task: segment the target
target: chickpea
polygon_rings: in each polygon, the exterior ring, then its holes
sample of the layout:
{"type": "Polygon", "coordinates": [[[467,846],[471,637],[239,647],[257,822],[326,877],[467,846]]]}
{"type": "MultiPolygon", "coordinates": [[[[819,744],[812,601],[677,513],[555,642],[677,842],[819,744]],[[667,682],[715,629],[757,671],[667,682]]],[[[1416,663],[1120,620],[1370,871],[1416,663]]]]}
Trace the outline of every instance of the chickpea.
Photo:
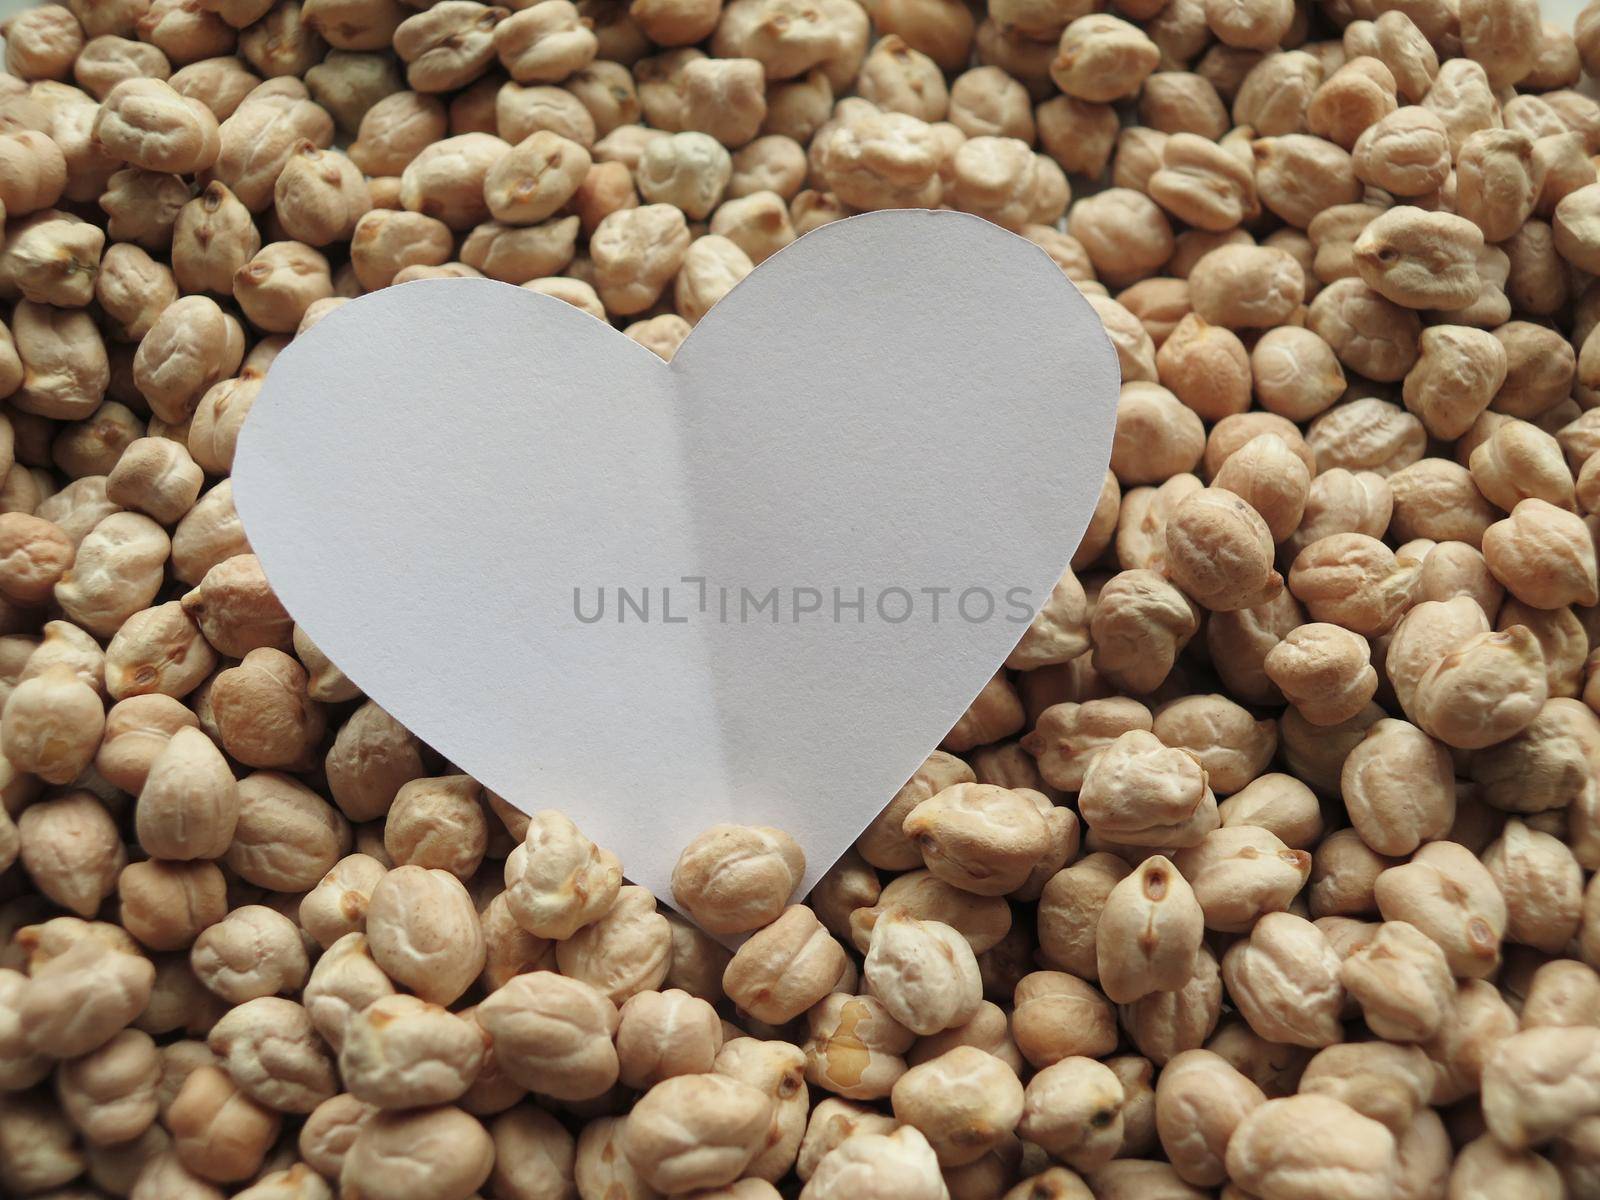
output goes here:
{"type": "Polygon", "coordinates": [[[391,978],[432,1003],[447,1004],[459,998],[484,967],[485,949],[481,928],[470,899],[460,882],[448,872],[416,866],[401,866],[387,872],[372,889],[367,912],[367,934],[374,959],[391,978]]]}
{"type": "Polygon", "coordinates": [[[1135,728],[1120,735],[1089,764],[1079,796],[1080,815],[1091,830],[1122,844],[1165,846],[1194,845],[1218,824],[1215,797],[1207,783],[1207,773],[1189,753],[1164,746],[1154,734],[1135,728]]]}
{"type": "Polygon", "coordinates": [[[1263,914],[1247,938],[1231,947],[1223,959],[1223,974],[1229,991],[1252,1030],[1271,1040],[1315,1048],[1332,1044],[1343,1038],[1339,1020],[1345,997],[1340,979],[1340,960],[1322,931],[1304,919],[1285,912],[1263,914]]]}
{"type": "Polygon", "coordinates": [[[1338,1100],[1315,1094],[1268,1100],[1244,1116],[1227,1143],[1226,1164],[1229,1176],[1258,1194],[1293,1196],[1319,1192],[1334,1200],[1386,1193],[1398,1169],[1395,1138],[1381,1125],[1357,1113],[1338,1100]],[[1312,1142],[1294,1140],[1288,1131],[1314,1121],[1323,1135],[1312,1142]]]}
{"type": "MultiPolygon", "coordinates": [[[[747,940],[734,954],[723,975],[723,989],[733,1002],[758,1020],[777,1026],[795,1018],[829,993],[846,970],[849,961],[842,947],[822,926],[810,909],[798,904],[785,909],[781,916],[747,940]]],[[[878,935],[874,928],[874,944],[878,935]]]]}
{"type": "Polygon", "coordinates": [[[736,1180],[754,1158],[772,1117],[772,1101],[755,1088],[723,1074],[680,1075],[656,1084],[636,1104],[623,1128],[621,1146],[631,1164],[650,1185],[676,1193],[699,1187],[718,1187],[736,1180]]]}
{"type": "Polygon", "coordinates": [[[402,1192],[415,1200],[468,1200],[490,1176],[495,1157],[495,1144],[479,1120],[450,1105],[426,1109],[377,1113],[363,1123],[346,1153],[339,1171],[340,1194],[353,1200],[370,1200],[402,1192]]]}
{"type": "Polygon", "coordinates": [[[848,1136],[818,1161],[801,1194],[804,1200],[842,1200],[850,1196],[898,1195],[905,1200],[935,1200],[949,1192],[940,1174],[938,1158],[924,1136],[912,1126],[903,1125],[889,1133],[861,1132],[848,1136]]]}
{"type": "Polygon", "coordinates": [[[452,1102],[460,1098],[478,1074],[485,1052],[485,1039],[474,1024],[442,1008],[412,996],[397,994],[377,999],[345,1024],[339,1058],[340,1075],[353,1096],[381,1109],[412,1108],[452,1102]]]}
{"type": "Polygon", "coordinates": [[[1488,871],[1470,851],[1457,843],[1440,841],[1423,846],[1408,863],[1384,870],[1375,883],[1376,898],[1386,920],[1404,920],[1420,930],[1443,948],[1454,975],[1478,979],[1492,972],[1499,963],[1501,942],[1508,918],[1506,903],[1488,871]]]}
{"type": "Polygon", "coordinates": [[[804,871],[804,856],[797,844],[781,830],[747,826],[715,826],[695,838],[680,856],[673,878],[674,898],[702,927],[715,934],[743,932],[764,926],[778,917],[804,871]]]}

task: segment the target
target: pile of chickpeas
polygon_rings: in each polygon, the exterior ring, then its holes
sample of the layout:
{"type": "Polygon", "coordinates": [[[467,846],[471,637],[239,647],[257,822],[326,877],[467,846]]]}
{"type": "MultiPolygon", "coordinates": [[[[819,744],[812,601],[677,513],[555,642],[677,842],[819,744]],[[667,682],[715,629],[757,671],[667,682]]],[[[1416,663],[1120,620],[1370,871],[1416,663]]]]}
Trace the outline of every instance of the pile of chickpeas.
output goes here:
{"type": "Polygon", "coordinates": [[[1527,0],[1108,0],[697,0],[74,0],[30,8],[6,23],[0,145],[0,1196],[73,1200],[652,1200],[1597,1200],[1600,1187],[1600,107],[1578,84],[1600,68],[1600,2],[1567,34],[1527,0]],[[527,815],[460,772],[363,695],[278,603],[238,521],[228,478],[238,433],[277,352],[358,294],[424,277],[484,275],[561,298],[669,359],[695,323],[753,267],[806,231],[862,209],[953,206],[1036,242],[1090,298],[1121,358],[1116,438],[1096,511],[1070,568],[1002,667],[928,760],[807,897],[802,850],[778,828],[687,829],[669,897],[653,897],[558,810],[527,815]]]}

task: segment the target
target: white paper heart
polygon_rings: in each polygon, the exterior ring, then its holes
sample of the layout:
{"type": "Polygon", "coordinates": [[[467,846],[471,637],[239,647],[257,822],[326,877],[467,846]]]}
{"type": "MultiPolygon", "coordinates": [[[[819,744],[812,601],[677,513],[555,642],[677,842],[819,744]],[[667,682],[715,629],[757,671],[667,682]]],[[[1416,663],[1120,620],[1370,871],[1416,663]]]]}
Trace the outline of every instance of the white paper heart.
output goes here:
{"type": "Polygon", "coordinates": [[[807,852],[809,888],[919,765],[1009,652],[1072,554],[1096,503],[1110,446],[1119,375],[1115,355],[1093,310],[1042,250],[986,222],[958,213],[894,211],[828,224],[764,263],[705,318],[669,364],[586,313],[550,297],[486,280],[424,281],[386,289],[336,310],[278,357],[240,438],[234,476],[236,506],[275,591],[313,640],[378,704],[476,779],[525,810],[558,807],[621,857],[628,875],[668,900],[671,867],[686,840],[719,820],[785,827],[807,852]]]}

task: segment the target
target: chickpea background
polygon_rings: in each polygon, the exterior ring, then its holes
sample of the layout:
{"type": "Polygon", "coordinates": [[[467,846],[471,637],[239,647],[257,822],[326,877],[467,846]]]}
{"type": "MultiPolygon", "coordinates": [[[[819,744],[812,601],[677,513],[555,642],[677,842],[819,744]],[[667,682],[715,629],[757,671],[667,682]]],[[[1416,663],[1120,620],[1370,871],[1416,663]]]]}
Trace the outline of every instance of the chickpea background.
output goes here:
{"type": "Polygon", "coordinates": [[[1533,0],[1119,0],[1112,6],[1039,0],[517,0],[69,0],[7,6],[0,90],[0,1195],[58,1200],[649,1200],[1591,1200],[1600,1190],[1600,107],[1600,0],[1560,25],[1533,0]],[[1114,444],[1095,516],[1046,607],[949,734],[810,892],[801,847],[781,828],[681,829],[672,896],[651,896],[552,799],[532,815],[485,791],[364,696],[279,604],[241,529],[228,477],[240,428],[278,351],[342,302],[419,277],[485,275],[575,304],[668,360],[715,303],[770,255],[827,221],[899,205],[962,209],[1034,241],[1088,297],[1123,369],[1114,444]]]}

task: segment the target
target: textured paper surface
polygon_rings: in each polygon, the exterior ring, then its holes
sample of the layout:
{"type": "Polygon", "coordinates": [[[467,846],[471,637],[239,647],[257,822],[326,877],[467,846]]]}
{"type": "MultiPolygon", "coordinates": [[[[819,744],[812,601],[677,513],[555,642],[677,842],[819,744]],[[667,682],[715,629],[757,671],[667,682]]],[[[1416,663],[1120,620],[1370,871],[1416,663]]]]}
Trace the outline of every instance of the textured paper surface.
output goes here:
{"type": "Polygon", "coordinates": [[[665,902],[679,849],[705,826],[726,821],[782,826],[805,848],[808,889],[923,761],[1006,656],[1069,559],[1095,506],[1110,448],[1118,381],[1116,357],[1091,307],[1040,249],[979,219],[955,213],[895,211],[829,224],[770,259],[711,311],[670,364],[562,301],[487,280],[422,281],[380,291],[336,310],[278,357],[242,433],[234,470],[235,503],[274,589],[309,636],[374,700],[463,770],[522,809],[561,808],[665,902]],[[777,587],[779,620],[761,603],[777,587]]]}

